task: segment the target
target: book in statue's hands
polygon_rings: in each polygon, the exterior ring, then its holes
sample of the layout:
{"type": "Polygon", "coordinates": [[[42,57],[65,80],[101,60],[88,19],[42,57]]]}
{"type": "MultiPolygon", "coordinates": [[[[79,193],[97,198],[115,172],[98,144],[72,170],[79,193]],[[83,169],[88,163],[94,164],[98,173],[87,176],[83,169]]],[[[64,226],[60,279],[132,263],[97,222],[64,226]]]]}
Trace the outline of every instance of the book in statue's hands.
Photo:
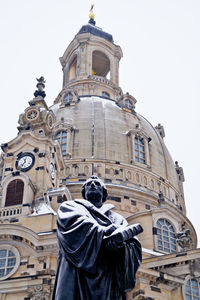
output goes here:
{"type": "Polygon", "coordinates": [[[135,236],[143,232],[143,230],[142,226],[138,223],[139,224],[135,224],[129,225],[125,227],[120,227],[115,230],[111,235],[104,237],[104,238],[107,242],[108,240],[111,241],[111,240],[117,243],[122,243],[128,240],[129,240],[135,236]]]}

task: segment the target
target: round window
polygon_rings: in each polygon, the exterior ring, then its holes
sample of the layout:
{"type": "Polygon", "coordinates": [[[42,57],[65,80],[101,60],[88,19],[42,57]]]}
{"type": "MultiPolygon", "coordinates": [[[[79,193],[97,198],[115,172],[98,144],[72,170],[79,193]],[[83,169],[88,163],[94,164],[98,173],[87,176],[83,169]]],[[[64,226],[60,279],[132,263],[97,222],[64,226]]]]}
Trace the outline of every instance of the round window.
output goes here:
{"type": "Polygon", "coordinates": [[[34,109],[30,109],[26,114],[26,118],[29,120],[34,120],[38,117],[39,113],[38,110],[34,109]]]}
{"type": "Polygon", "coordinates": [[[132,101],[128,99],[125,99],[125,107],[129,109],[129,110],[133,110],[134,109],[132,101]]]}
{"type": "Polygon", "coordinates": [[[73,97],[73,96],[71,92],[70,92],[66,94],[65,95],[63,98],[63,103],[66,105],[70,105],[71,101],[72,103],[73,97]]]}
{"type": "Polygon", "coordinates": [[[12,275],[17,269],[19,265],[20,260],[20,256],[19,253],[17,249],[9,245],[1,245],[0,248],[0,280],[4,280],[12,275]]]}

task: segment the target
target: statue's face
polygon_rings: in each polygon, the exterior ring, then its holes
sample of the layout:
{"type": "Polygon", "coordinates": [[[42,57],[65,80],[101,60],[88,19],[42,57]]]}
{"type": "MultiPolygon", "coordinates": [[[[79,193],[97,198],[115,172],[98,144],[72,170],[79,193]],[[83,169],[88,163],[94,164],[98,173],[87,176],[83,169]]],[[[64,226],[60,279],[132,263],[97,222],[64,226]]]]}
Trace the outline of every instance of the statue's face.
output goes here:
{"type": "Polygon", "coordinates": [[[102,206],[103,192],[103,188],[100,181],[97,179],[91,179],[87,181],[85,185],[85,196],[86,200],[90,201],[91,203],[97,207],[101,207],[102,206]]]}

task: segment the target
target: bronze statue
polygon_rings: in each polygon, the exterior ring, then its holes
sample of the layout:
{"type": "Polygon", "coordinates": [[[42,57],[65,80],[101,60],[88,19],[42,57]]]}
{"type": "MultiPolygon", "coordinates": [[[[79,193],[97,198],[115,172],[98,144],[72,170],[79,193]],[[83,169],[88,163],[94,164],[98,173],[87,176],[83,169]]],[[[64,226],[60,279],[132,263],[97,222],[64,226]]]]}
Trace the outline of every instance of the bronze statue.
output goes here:
{"type": "Polygon", "coordinates": [[[134,288],[136,272],[141,262],[141,246],[135,236],[143,231],[141,224],[132,225],[128,225],[126,220],[122,216],[111,210],[115,206],[111,204],[102,204],[106,201],[107,195],[107,189],[101,180],[97,176],[93,176],[85,182],[82,188],[82,195],[84,199],[78,199],[63,202],[58,210],[57,223],[57,232],[59,247],[58,266],[53,295],[53,300],[121,300],[126,299],[126,293],[134,288]]]}

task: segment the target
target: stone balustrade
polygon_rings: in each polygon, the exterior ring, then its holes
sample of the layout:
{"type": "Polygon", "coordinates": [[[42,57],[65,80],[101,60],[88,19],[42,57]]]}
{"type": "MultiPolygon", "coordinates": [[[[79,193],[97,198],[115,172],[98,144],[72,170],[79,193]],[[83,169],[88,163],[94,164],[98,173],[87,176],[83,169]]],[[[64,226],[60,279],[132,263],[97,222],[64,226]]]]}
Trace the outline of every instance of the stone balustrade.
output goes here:
{"type": "Polygon", "coordinates": [[[15,206],[0,208],[0,218],[10,217],[20,215],[22,214],[22,206],[20,205],[21,206],[17,205],[19,206],[15,206]]]}
{"type": "Polygon", "coordinates": [[[95,81],[99,82],[104,83],[112,87],[116,87],[116,86],[113,82],[106,78],[101,76],[94,75],[90,75],[87,77],[95,81]]]}

